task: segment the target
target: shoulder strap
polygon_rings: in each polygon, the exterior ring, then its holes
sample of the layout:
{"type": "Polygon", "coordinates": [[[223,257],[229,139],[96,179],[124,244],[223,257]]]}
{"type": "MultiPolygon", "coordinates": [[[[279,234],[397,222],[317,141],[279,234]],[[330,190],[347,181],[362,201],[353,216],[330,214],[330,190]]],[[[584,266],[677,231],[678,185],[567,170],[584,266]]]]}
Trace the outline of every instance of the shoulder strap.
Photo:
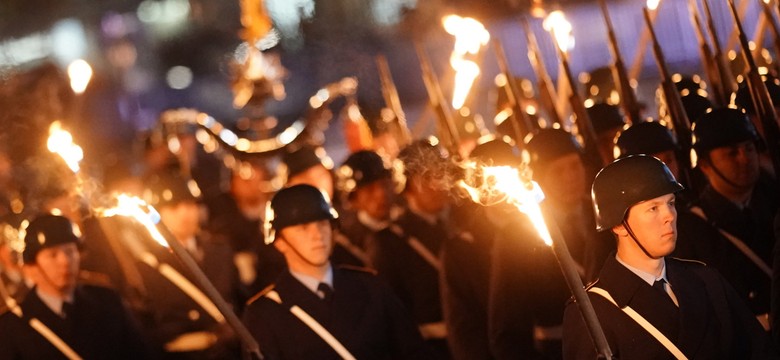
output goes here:
{"type": "MultiPolygon", "coordinates": [[[[356,359],[333,335],[318,322],[301,308],[296,305],[292,305],[289,309],[291,313],[301,320],[306,325],[328,344],[333,350],[337,352],[340,357],[347,360],[354,360],[356,359]]],[[[270,290],[264,296],[281,305],[282,301],[278,293],[274,290],[270,290]]]]}
{"type": "Polygon", "coordinates": [[[676,346],[672,341],[667,338],[664,334],[655,327],[641,315],[634,310],[629,306],[620,308],[615,301],[607,291],[601,288],[593,286],[588,291],[601,296],[620,309],[635,321],[639,325],[658,341],[677,359],[682,360],[687,358],[676,346]]]}
{"type": "Polygon", "coordinates": [[[352,255],[362,262],[366,266],[372,266],[371,260],[368,254],[357,246],[352,243],[345,235],[339,232],[334,232],[333,235],[334,241],[340,245],[352,255]]]}
{"type": "Polygon", "coordinates": [[[407,242],[413,250],[435,269],[440,272],[442,267],[440,261],[437,256],[432,253],[424,244],[415,237],[409,235],[407,242]]]}
{"type": "MultiPolygon", "coordinates": [[[[734,235],[710,223],[714,228],[718,230],[720,234],[726,238],[761,270],[768,276],[772,278],[772,268],[762,259],[743,241],[734,235]]],[[[691,212],[709,223],[708,219],[702,208],[697,206],[690,207],[691,212]]]]}

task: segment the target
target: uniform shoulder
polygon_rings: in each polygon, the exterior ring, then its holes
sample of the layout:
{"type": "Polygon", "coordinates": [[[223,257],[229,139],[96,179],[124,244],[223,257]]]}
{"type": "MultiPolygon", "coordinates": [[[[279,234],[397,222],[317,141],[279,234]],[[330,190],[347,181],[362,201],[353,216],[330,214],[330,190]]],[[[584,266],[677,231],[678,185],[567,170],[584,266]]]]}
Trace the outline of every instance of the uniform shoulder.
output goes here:
{"type": "Polygon", "coordinates": [[[275,288],[275,284],[271,284],[250,298],[249,299],[246,303],[246,305],[251,305],[257,301],[259,299],[263,297],[275,288]]]}
{"type": "Polygon", "coordinates": [[[84,270],[80,270],[78,275],[78,279],[79,283],[86,286],[114,290],[116,289],[109,276],[105,274],[98,272],[84,270]]]}
{"type": "MultiPolygon", "coordinates": [[[[586,285],[585,286],[584,288],[586,292],[589,292],[590,289],[597,286],[599,282],[599,279],[596,279],[586,285]]],[[[576,302],[576,299],[573,297],[575,296],[571,296],[566,303],[567,306],[576,302]]]]}
{"type": "Polygon", "coordinates": [[[670,260],[671,262],[675,262],[687,267],[699,268],[708,266],[707,265],[707,264],[701,261],[689,259],[685,259],[672,257],[667,257],[667,260],[670,260]]]}
{"type": "Polygon", "coordinates": [[[362,274],[367,275],[377,275],[377,271],[373,269],[365,267],[350,265],[347,264],[337,265],[337,269],[342,270],[348,273],[362,274]]]}

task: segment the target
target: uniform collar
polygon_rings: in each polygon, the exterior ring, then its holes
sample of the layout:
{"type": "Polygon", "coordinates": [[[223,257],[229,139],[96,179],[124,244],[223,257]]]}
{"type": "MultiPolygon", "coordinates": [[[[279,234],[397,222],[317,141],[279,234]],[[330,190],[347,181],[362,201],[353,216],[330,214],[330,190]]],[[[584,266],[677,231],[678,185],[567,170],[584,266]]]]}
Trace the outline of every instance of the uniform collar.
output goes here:
{"type": "Polygon", "coordinates": [[[319,284],[321,283],[325,283],[334,289],[333,280],[333,272],[332,265],[329,265],[325,275],[324,279],[320,279],[298,272],[290,270],[291,275],[304,285],[307,289],[311,290],[313,293],[317,293],[319,284]]]}
{"type": "Polygon", "coordinates": [[[65,316],[62,312],[62,306],[65,301],[73,303],[74,299],[74,295],[72,292],[63,298],[63,297],[47,294],[43,292],[36,286],[35,291],[37,295],[46,306],[56,314],[60,316],[65,316]]]}
{"type": "Polygon", "coordinates": [[[625,262],[616,254],[615,259],[622,265],[635,274],[647,283],[652,286],[654,282],[662,279],[668,283],[669,283],[668,279],[666,275],[666,263],[664,258],[661,259],[662,263],[662,268],[660,276],[646,272],[630,265],[625,262]]]}
{"type": "Polygon", "coordinates": [[[364,211],[361,210],[357,212],[357,218],[360,223],[368,228],[373,231],[377,232],[383,230],[389,226],[389,221],[380,221],[375,219],[368,214],[364,211]]]}

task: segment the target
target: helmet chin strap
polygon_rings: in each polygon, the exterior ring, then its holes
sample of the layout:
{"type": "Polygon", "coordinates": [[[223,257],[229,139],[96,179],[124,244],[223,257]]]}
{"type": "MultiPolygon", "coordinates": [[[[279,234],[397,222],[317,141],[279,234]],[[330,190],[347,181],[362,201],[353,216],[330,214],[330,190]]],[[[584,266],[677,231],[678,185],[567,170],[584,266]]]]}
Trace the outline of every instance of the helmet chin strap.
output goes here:
{"type": "Polygon", "coordinates": [[[650,254],[647,250],[640,242],[635,235],[632,229],[629,225],[626,218],[622,222],[622,224],[628,233],[630,238],[634,241],[646,256],[652,259],[656,258],[650,254]]]}
{"type": "Polygon", "coordinates": [[[709,164],[715,174],[722,180],[731,186],[735,188],[740,189],[744,187],[739,185],[738,185],[726,177],[715,165],[715,164],[710,161],[709,164]]]}
{"type": "MultiPolygon", "coordinates": [[[[286,241],[286,239],[282,237],[277,237],[277,241],[278,240],[284,241],[287,244],[290,249],[292,249],[295,254],[306,263],[314,267],[319,267],[323,265],[316,264],[311,261],[307,258],[294,247],[290,242],[286,241]]],[[[331,253],[333,249],[331,246],[331,253]]]]}

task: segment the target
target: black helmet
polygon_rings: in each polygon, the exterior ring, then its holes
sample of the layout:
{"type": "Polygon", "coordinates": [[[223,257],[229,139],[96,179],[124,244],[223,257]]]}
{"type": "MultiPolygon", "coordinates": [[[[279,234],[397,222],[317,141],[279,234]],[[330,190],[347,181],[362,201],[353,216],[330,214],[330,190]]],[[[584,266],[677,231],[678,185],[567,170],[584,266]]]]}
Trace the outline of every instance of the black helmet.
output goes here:
{"type": "Polygon", "coordinates": [[[615,154],[616,158],[620,158],[632,155],[645,154],[651,155],[662,152],[676,149],[677,145],[670,130],[660,122],[652,121],[637,123],[624,130],[618,135],[615,146],[615,154]]]}
{"type": "Polygon", "coordinates": [[[339,190],[345,193],[350,194],[356,190],[377,180],[388,179],[392,178],[392,172],[380,155],[373,151],[367,150],[363,150],[354,153],[348,157],[346,161],[340,166],[336,172],[336,185],[339,190]]]}
{"type": "Polygon", "coordinates": [[[74,226],[66,217],[54,215],[46,214],[33,219],[25,230],[24,241],[24,249],[22,253],[22,259],[25,264],[30,264],[35,263],[38,252],[43,249],[69,243],[73,243],[80,244],[80,239],[74,226]]]}
{"type": "Polygon", "coordinates": [[[193,179],[187,179],[175,171],[162,171],[151,175],[145,180],[146,186],[143,195],[144,200],[149,204],[157,208],[170,205],[175,205],[179,203],[187,201],[196,202],[200,199],[201,191],[193,179]]]}
{"type": "Polygon", "coordinates": [[[681,102],[688,118],[691,123],[695,122],[710,110],[713,106],[711,101],[707,98],[698,94],[695,93],[687,95],[681,97],[681,102]]]}
{"type": "MultiPolygon", "coordinates": [[[[736,106],[745,110],[749,114],[754,114],[755,112],[752,100],[750,96],[749,89],[744,80],[739,86],[738,90],[733,94],[731,103],[736,106]]],[[[764,75],[762,77],[770,96],[772,102],[775,107],[780,107],[780,80],[773,77],[764,75]]]]}
{"type": "Polygon", "coordinates": [[[693,135],[692,144],[698,158],[706,158],[710,150],[721,147],[737,144],[746,141],[758,141],[759,139],[755,128],[745,113],[739,110],[728,108],[719,108],[703,115],[692,127],[692,133],[693,135]]]}
{"type": "Polygon", "coordinates": [[[538,172],[543,167],[553,161],[566,155],[574,153],[582,155],[582,148],[572,134],[562,129],[552,129],[541,129],[528,141],[525,148],[529,156],[531,168],[538,172]]]}
{"type": "Polygon", "coordinates": [[[320,164],[329,170],[333,168],[333,162],[327,155],[324,148],[320,147],[303,146],[301,147],[284,153],[281,160],[286,169],[285,173],[287,178],[288,179],[320,164]]]}
{"type": "Polygon", "coordinates": [[[591,195],[596,219],[596,230],[601,231],[609,229],[622,223],[630,208],[636,204],[651,199],[683,190],[683,186],[677,181],[664,163],[656,158],[644,155],[636,155],[619,159],[608,165],[598,173],[593,183],[591,195]]]}
{"type": "Polygon", "coordinates": [[[601,134],[616,128],[621,128],[626,124],[622,112],[618,106],[605,103],[596,103],[587,108],[588,117],[591,119],[596,134],[601,134]]]}
{"type": "Polygon", "coordinates": [[[490,166],[518,166],[523,162],[515,147],[502,139],[493,139],[480,144],[479,144],[473,149],[469,155],[470,158],[490,166]]]}
{"type": "Polygon", "coordinates": [[[272,219],[267,219],[273,229],[277,232],[286,227],[296,225],[304,224],[316,221],[325,220],[332,220],[337,218],[337,214],[323,193],[318,189],[310,185],[300,184],[280,190],[273,198],[270,204],[273,215],[272,219]]]}

